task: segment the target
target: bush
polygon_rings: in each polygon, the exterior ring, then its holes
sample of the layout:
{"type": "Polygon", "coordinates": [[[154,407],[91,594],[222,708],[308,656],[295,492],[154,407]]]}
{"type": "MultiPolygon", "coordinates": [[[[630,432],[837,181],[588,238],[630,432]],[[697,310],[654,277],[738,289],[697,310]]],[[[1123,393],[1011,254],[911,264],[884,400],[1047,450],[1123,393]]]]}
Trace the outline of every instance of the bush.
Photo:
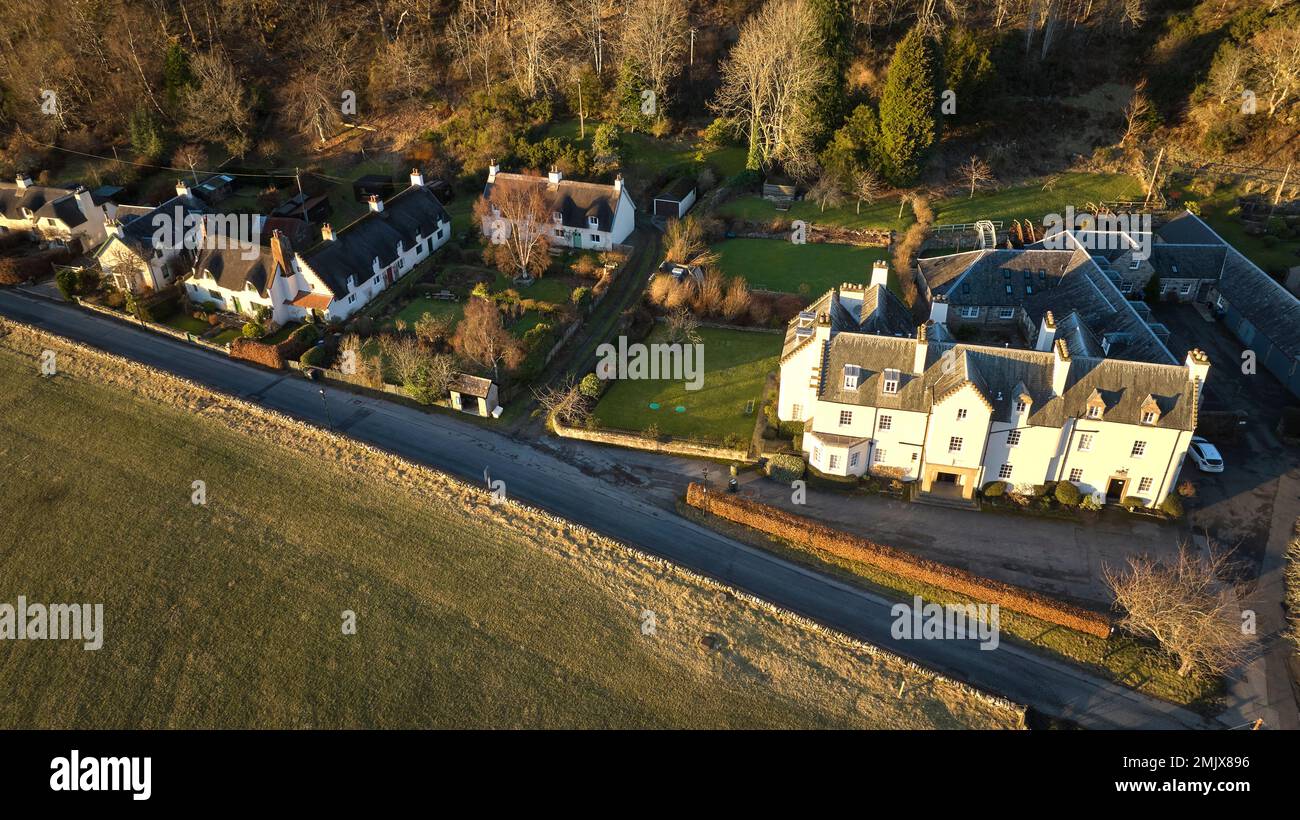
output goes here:
{"type": "Polygon", "coordinates": [[[591,302],[591,289],[584,286],[580,286],[573,289],[570,299],[573,305],[581,309],[586,307],[591,302]]]}
{"type": "Polygon", "coordinates": [[[989,482],[983,489],[983,495],[987,498],[998,498],[1006,495],[1008,488],[1007,482],[1001,480],[989,482]]]}
{"type": "Polygon", "coordinates": [[[806,468],[805,460],[799,455],[783,453],[769,457],[765,469],[768,476],[778,482],[786,484],[799,479],[803,476],[806,468]]]}
{"type": "Polygon", "coordinates": [[[1178,484],[1177,489],[1178,495],[1184,498],[1195,498],[1197,494],[1196,486],[1191,480],[1184,480],[1178,484]]]}
{"type": "Polygon", "coordinates": [[[1170,493],[1161,503],[1159,509],[1166,515],[1172,518],[1181,518],[1184,513],[1184,505],[1182,499],[1175,493],[1170,493]]]}
{"type": "Polygon", "coordinates": [[[1079,505],[1082,499],[1082,494],[1076,485],[1068,481],[1061,481],[1056,485],[1054,493],[1056,500],[1065,507],[1075,507],[1079,505]]]}
{"type": "Polygon", "coordinates": [[[263,334],[262,327],[254,321],[248,321],[243,326],[241,330],[242,337],[246,339],[259,339],[263,334]]]}
{"type": "Polygon", "coordinates": [[[302,354],[298,361],[305,367],[327,368],[332,360],[329,349],[324,345],[318,345],[310,348],[302,354]]]}
{"type": "Polygon", "coordinates": [[[1120,501],[1120,506],[1129,511],[1145,507],[1146,503],[1145,499],[1135,496],[1124,496],[1120,501]]]}
{"type": "Polygon", "coordinates": [[[1093,494],[1088,494],[1082,498],[1080,505],[1080,509],[1087,511],[1098,511],[1103,507],[1093,494]]]}
{"type": "Polygon", "coordinates": [[[603,391],[605,383],[594,373],[588,373],[582,380],[579,386],[579,390],[582,395],[588,398],[595,399],[599,398],[603,391]]]}
{"type": "Polygon", "coordinates": [[[56,274],[55,280],[58,288],[65,300],[72,301],[78,290],[77,284],[78,280],[76,271],[70,268],[60,268],[56,274]]]}

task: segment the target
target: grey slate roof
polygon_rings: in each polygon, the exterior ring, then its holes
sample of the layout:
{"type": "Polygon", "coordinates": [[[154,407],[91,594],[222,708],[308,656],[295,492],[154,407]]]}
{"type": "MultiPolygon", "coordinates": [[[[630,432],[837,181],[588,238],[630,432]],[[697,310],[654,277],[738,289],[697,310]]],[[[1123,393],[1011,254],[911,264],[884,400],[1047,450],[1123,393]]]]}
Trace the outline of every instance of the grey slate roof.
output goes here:
{"type": "Polygon", "coordinates": [[[413,248],[419,237],[426,237],[436,232],[440,223],[450,223],[450,218],[442,204],[427,187],[410,187],[385,202],[383,212],[372,211],[337,232],[334,240],[322,242],[301,256],[337,297],[348,294],[347,279],[351,274],[357,284],[372,276],[374,262],[377,258],[382,269],[397,260],[397,245],[400,240],[405,249],[413,248]]]}
{"type": "Polygon", "coordinates": [[[978,253],[964,271],[954,276],[950,267],[936,267],[932,269],[936,275],[934,281],[927,280],[932,292],[946,296],[950,306],[1018,306],[1034,295],[1055,286],[1071,267],[1082,264],[1071,250],[986,250],[978,253]]]}
{"type": "Polygon", "coordinates": [[[548,177],[509,173],[497,173],[494,181],[485,185],[483,196],[490,201],[495,187],[506,185],[537,185],[542,187],[550,212],[560,211],[562,226],[586,230],[590,228],[589,217],[596,216],[598,230],[606,232],[611,230],[621,194],[615,186],[561,179],[558,184],[551,184],[548,177]]]}
{"type": "Polygon", "coordinates": [[[1194,245],[1159,243],[1152,246],[1150,262],[1156,273],[1161,279],[1181,278],[1218,279],[1227,255],[1226,246],[1220,245],[1194,245]]]}
{"type": "Polygon", "coordinates": [[[1300,359],[1300,301],[1270,276],[1233,248],[1229,248],[1217,287],[1235,309],[1243,315],[1259,332],[1264,334],[1277,348],[1293,359],[1300,359]]]}
{"type": "Polygon", "coordinates": [[[1162,414],[1153,427],[1194,430],[1196,413],[1194,387],[1184,366],[1072,355],[1070,371],[1062,397],[1051,392],[1055,353],[929,341],[923,374],[912,374],[917,340],[844,333],[826,342],[819,396],[824,401],[928,413],[934,402],[969,380],[992,407],[995,420],[1008,421],[1021,386],[1031,395],[1028,424],[1061,427],[1068,418],[1085,416],[1089,397],[1098,389],[1108,401],[1103,420],[1138,424],[1147,395],[1154,396],[1162,414]],[[901,371],[899,393],[892,395],[881,392],[882,374],[887,368],[901,371]],[[857,390],[843,388],[843,368],[850,363],[861,368],[857,390]]]}
{"type": "Polygon", "coordinates": [[[205,248],[199,252],[195,265],[196,271],[208,271],[221,287],[233,291],[243,290],[247,285],[252,285],[262,297],[267,295],[267,288],[272,278],[270,273],[275,270],[276,264],[269,250],[258,245],[252,259],[245,258],[249,253],[247,248],[205,248]]]}
{"type": "MultiPolygon", "coordinates": [[[[828,315],[832,334],[844,332],[864,333],[888,336],[911,337],[915,335],[917,326],[909,309],[886,286],[870,285],[859,290],[852,286],[848,289],[836,288],[829,291],[802,311],[801,315],[828,315]]],[[[797,316],[788,323],[782,356],[788,355],[811,341],[811,336],[797,334],[801,318],[797,316]]]]}
{"type": "MultiPolygon", "coordinates": [[[[0,211],[8,218],[14,220],[24,220],[23,207],[36,214],[55,201],[74,193],[71,189],[34,185],[21,189],[14,182],[0,183],[0,211]]],[[[47,212],[41,216],[53,215],[47,212]]]]}
{"type": "Polygon", "coordinates": [[[1188,211],[1170,220],[1157,230],[1156,234],[1162,241],[1170,243],[1210,245],[1220,245],[1225,244],[1204,222],[1188,211]]]}

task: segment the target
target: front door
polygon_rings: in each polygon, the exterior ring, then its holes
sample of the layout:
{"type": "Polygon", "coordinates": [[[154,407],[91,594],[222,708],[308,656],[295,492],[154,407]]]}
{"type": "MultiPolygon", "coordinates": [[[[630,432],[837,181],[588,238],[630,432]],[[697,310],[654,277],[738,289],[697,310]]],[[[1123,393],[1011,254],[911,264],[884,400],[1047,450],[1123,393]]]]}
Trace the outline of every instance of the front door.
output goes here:
{"type": "Polygon", "coordinates": [[[578,230],[571,233],[571,247],[575,249],[582,249],[582,234],[578,230]]]}
{"type": "Polygon", "coordinates": [[[242,313],[242,308],[238,298],[233,296],[232,295],[231,300],[234,311],[236,314],[242,313]]]}
{"type": "Polygon", "coordinates": [[[1120,478],[1111,478],[1108,484],[1106,498],[1108,502],[1118,502],[1123,498],[1125,489],[1127,484],[1127,480],[1120,478]]]}

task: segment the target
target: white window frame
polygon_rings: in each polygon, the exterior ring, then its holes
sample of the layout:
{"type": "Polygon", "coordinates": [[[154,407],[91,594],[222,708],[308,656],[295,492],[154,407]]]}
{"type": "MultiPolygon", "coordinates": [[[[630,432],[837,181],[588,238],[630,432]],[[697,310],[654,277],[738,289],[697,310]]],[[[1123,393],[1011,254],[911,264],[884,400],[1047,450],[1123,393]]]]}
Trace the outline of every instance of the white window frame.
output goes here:
{"type": "Polygon", "coordinates": [[[1014,447],[1019,446],[1021,439],[1022,431],[1018,430],[1012,430],[1008,432],[1007,441],[1007,447],[1014,447]]]}
{"type": "Polygon", "coordinates": [[[1094,434],[1090,433],[1082,433],[1078,443],[1078,450],[1082,452],[1089,452],[1093,449],[1094,439],[1094,434]]]}
{"type": "Polygon", "coordinates": [[[952,436],[949,441],[948,452],[950,453],[962,451],[964,444],[963,437],[957,436],[952,436]]]}
{"type": "Polygon", "coordinates": [[[1010,320],[1015,318],[1015,307],[1011,308],[999,308],[998,317],[1001,320],[1010,320]]]}
{"type": "Polygon", "coordinates": [[[1150,477],[1143,477],[1139,480],[1138,491],[1140,493],[1145,493],[1151,490],[1153,483],[1153,479],[1150,477]]]}
{"type": "Polygon", "coordinates": [[[1135,440],[1130,455],[1131,458],[1140,458],[1144,457],[1147,443],[1145,440],[1135,440]]]}
{"type": "Polygon", "coordinates": [[[839,426],[847,426],[852,424],[852,419],[853,415],[852,411],[846,410],[841,410],[839,414],[839,426]]]}
{"type": "Polygon", "coordinates": [[[892,415],[885,414],[880,416],[879,421],[879,430],[886,431],[892,430],[892,423],[893,419],[892,415]]]}
{"type": "Polygon", "coordinates": [[[976,306],[964,306],[959,309],[959,317],[965,319],[971,319],[978,318],[980,314],[980,308],[976,306]]]}
{"type": "Polygon", "coordinates": [[[1142,423],[1148,425],[1154,425],[1158,419],[1158,414],[1152,411],[1144,411],[1142,415],[1142,423]]]}
{"type": "Polygon", "coordinates": [[[1072,468],[1070,472],[1068,480],[1072,483],[1081,483],[1083,478],[1083,468],[1072,468]]]}
{"type": "Polygon", "coordinates": [[[998,478],[1004,480],[1012,478],[1013,465],[1009,463],[1003,463],[1000,467],[998,475],[998,478]]]}

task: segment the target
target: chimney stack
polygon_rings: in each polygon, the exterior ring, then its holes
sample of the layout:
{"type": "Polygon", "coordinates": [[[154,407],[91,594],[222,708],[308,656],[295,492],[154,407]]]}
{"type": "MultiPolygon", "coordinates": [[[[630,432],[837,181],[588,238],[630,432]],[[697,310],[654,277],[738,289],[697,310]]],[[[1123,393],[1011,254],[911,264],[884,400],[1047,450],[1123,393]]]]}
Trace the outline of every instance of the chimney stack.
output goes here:
{"type": "Polygon", "coordinates": [[[1052,350],[1054,345],[1056,332],[1056,324],[1053,314],[1050,310],[1046,312],[1041,320],[1035,347],[1036,351],[1045,352],[1052,350]]]}
{"type": "Polygon", "coordinates": [[[928,351],[928,334],[927,325],[918,326],[916,342],[914,353],[914,362],[912,371],[914,375],[919,376],[923,375],[926,363],[928,351]]]}
{"type": "Polygon", "coordinates": [[[30,175],[24,172],[21,172],[16,175],[16,182],[19,190],[24,190],[33,185],[30,175]]]}
{"type": "Polygon", "coordinates": [[[932,298],[931,303],[931,307],[929,319],[934,322],[946,325],[948,313],[948,307],[946,296],[939,294],[935,294],[932,298]]]}
{"type": "Polygon", "coordinates": [[[889,267],[887,262],[883,260],[877,260],[873,263],[869,285],[873,286],[878,285],[882,287],[887,287],[889,267]]]}
{"type": "Polygon", "coordinates": [[[500,167],[496,160],[492,160],[488,170],[488,183],[490,184],[494,182],[495,178],[500,171],[500,167]]]}
{"type": "Polygon", "coordinates": [[[616,193],[622,193],[624,185],[624,178],[621,172],[616,175],[613,186],[616,193]]]}
{"type": "Polygon", "coordinates": [[[1064,339],[1057,339],[1053,345],[1054,357],[1052,372],[1053,393],[1057,396],[1062,396],[1067,385],[1070,367],[1070,353],[1064,339]]]}
{"type": "Polygon", "coordinates": [[[552,165],[548,177],[549,183],[552,185],[558,185],[562,179],[562,174],[556,165],[552,165]]]}
{"type": "Polygon", "coordinates": [[[321,237],[323,241],[331,242],[335,240],[335,236],[332,228],[329,223],[323,223],[321,227],[321,237]]]}
{"type": "Polygon", "coordinates": [[[124,234],[122,224],[115,218],[109,217],[104,220],[106,237],[114,237],[121,238],[124,234]]]}
{"type": "Polygon", "coordinates": [[[1189,372],[1189,379],[1193,380],[1196,386],[1198,400],[1200,399],[1210,366],[1208,355],[1198,348],[1193,348],[1188,352],[1185,362],[1189,372]]]}
{"type": "Polygon", "coordinates": [[[182,197],[187,197],[191,194],[190,189],[186,183],[182,180],[178,179],[175,187],[176,195],[182,197]]]}
{"type": "Polygon", "coordinates": [[[369,210],[376,213],[381,213],[384,208],[383,200],[377,195],[370,195],[368,198],[369,210]]]}
{"type": "Polygon", "coordinates": [[[418,168],[413,168],[410,174],[411,187],[424,187],[424,177],[418,168]]]}

